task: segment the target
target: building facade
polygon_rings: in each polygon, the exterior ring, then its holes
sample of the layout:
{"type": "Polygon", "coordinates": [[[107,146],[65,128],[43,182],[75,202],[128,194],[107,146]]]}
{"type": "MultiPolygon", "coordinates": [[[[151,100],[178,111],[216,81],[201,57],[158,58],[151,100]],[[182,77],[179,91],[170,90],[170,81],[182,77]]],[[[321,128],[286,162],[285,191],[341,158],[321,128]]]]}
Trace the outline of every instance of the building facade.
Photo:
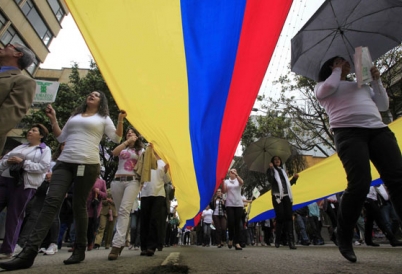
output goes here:
{"type": "MultiPolygon", "coordinates": [[[[50,52],[49,47],[52,41],[58,34],[62,28],[61,23],[65,16],[69,14],[68,9],[64,0],[0,0],[0,46],[3,47],[9,43],[17,42],[24,45],[32,50],[36,57],[34,63],[23,72],[23,73],[35,79],[39,69],[39,65],[44,62],[47,56],[50,52]]],[[[21,129],[16,128],[9,132],[8,136],[12,137],[7,139],[6,147],[13,147],[20,142],[24,141],[21,135],[21,129]]]]}

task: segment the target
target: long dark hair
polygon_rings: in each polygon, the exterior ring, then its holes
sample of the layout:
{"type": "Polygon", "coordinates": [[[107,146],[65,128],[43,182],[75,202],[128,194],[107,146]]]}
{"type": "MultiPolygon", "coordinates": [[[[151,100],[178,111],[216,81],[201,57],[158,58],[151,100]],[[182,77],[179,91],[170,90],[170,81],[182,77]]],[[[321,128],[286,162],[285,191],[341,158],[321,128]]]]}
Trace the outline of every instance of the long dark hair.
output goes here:
{"type": "MultiPolygon", "coordinates": [[[[106,96],[103,92],[99,91],[95,91],[93,92],[98,92],[100,95],[100,102],[98,112],[99,115],[103,117],[109,116],[109,112],[108,103],[106,96]]],[[[86,99],[85,99],[81,105],[76,108],[72,114],[72,116],[83,113],[86,111],[87,106],[86,99]]]]}
{"type": "Polygon", "coordinates": [[[319,82],[325,81],[332,73],[332,69],[335,59],[340,58],[341,58],[340,56],[336,56],[327,60],[322,66],[319,72],[318,79],[319,82]]]}
{"type": "Polygon", "coordinates": [[[134,144],[134,148],[137,152],[138,151],[144,148],[144,145],[142,141],[142,136],[140,134],[134,127],[130,126],[131,127],[128,127],[125,133],[125,140],[128,132],[131,130],[136,134],[138,138],[135,142],[134,144]]]}
{"type": "Polygon", "coordinates": [[[280,167],[283,168],[283,163],[282,159],[278,156],[274,155],[276,156],[274,156],[271,158],[271,162],[274,166],[274,168],[277,168],[274,163],[274,158],[277,158],[275,157],[279,158],[280,162],[280,167]]]}

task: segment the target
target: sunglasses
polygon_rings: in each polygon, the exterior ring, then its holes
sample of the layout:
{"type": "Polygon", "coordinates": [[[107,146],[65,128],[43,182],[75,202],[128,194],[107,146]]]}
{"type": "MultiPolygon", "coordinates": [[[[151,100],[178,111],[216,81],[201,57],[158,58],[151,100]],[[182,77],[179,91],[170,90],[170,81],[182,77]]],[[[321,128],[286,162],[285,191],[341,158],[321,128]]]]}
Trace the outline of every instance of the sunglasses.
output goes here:
{"type": "Polygon", "coordinates": [[[4,47],[10,47],[17,51],[18,52],[23,52],[12,44],[10,43],[9,43],[4,47]]]}

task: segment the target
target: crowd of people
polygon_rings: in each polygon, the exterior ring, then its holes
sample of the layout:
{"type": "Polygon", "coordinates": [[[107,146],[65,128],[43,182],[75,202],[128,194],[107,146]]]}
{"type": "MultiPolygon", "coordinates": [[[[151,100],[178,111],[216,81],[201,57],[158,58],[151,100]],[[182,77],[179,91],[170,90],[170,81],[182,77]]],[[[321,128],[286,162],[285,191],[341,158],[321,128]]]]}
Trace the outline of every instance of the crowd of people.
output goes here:
{"type": "MultiPolygon", "coordinates": [[[[306,246],[326,244],[321,233],[325,219],[330,237],[345,258],[353,263],[357,261],[352,245],[380,246],[373,240],[374,222],[392,246],[402,246],[396,235],[400,232],[402,209],[402,156],[394,135],[382,121],[379,111],[388,109],[388,96],[382,85],[377,67],[370,69],[373,80],[371,86],[358,87],[356,82],[346,79],[350,72],[350,65],[343,57],[335,56],[323,64],[315,91],[317,99],[327,112],[338,155],[347,174],[348,183],[345,192],[309,204],[294,211],[291,185],[296,184],[298,173],[289,180],[279,156],[273,156],[266,173],[271,186],[272,201],[276,217],[259,223],[248,222],[246,207],[253,203],[242,195],[243,181],[235,169],[231,169],[207,207],[202,212],[200,222],[194,227],[186,226],[182,229],[176,210],[170,203],[174,196],[174,190],[169,173],[169,166],[154,152],[152,143],[145,147],[138,131],[131,127],[127,129],[123,143],[123,122],[127,115],[124,110],[120,110],[116,126],[109,116],[108,101],[102,91],[91,91],[84,102],[74,110],[64,127],[60,127],[52,105],[47,105],[46,112],[54,135],[61,145],[52,159],[50,148],[45,144],[49,131],[43,124],[34,124],[27,130],[26,143],[18,146],[4,155],[0,161],[0,211],[7,207],[5,235],[0,250],[0,259],[12,259],[0,262],[0,267],[7,270],[25,269],[32,266],[39,251],[53,256],[62,246],[67,236],[72,244],[71,255],[63,264],[75,264],[85,260],[85,251],[102,248],[111,249],[107,260],[117,260],[124,248],[141,249],[140,256],[151,256],[165,247],[180,245],[223,246],[240,251],[248,245],[286,245],[291,249],[296,249],[296,243],[306,246]],[[117,144],[112,153],[118,160],[118,167],[109,189],[100,175],[99,145],[104,135],[117,144]],[[376,166],[385,185],[371,186],[370,160],[376,166]]],[[[22,45],[10,44],[0,50],[0,73],[10,75],[9,85],[19,87],[5,92],[0,114],[8,126],[0,125],[0,153],[3,148],[6,131],[20,121],[32,101],[32,81],[20,73],[33,61],[31,52],[22,45]],[[27,91],[24,102],[11,101],[9,94],[17,94],[21,89],[27,91]],[[9,111],[11,105],[15,111],[9,111]]]]}

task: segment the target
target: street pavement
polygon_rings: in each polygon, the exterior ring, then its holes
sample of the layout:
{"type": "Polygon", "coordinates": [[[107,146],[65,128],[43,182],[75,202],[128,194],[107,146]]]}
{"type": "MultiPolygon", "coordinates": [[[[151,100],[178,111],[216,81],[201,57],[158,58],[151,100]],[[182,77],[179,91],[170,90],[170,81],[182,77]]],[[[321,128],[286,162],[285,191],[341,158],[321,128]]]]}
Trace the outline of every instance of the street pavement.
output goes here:
{"type": "Polygon", "coordinates": [[[63,247],[56,255],[39,255],[31,269],[15,271],[11,273],[38,273],[43,274],[52,273],[56,274],[63,273],[106,273],[110,274],[129,273],[138,273],[142,274],[155,273],[252,273],[323,273],[327,274],[332,273],[379,273],[383,274],[394,273],[402,273],[402,247],[393,247],[383,242],[380,247],[356,246],[355,251],[358,259],[357,263],[351,263],[342,257],[334,244],[328,244],[321,246],[297,246],[297,250],[291,250],[285,246],[278,248],[272,246],[264,247],[247,247],[240,251],[226,247],[220,248],[215,247],[185,246],[169,247],[151,257],[141,256],[139,251],[125,249],[117,261],[107,261],[109,250],[103,248],[86,252],[86,259],[82,263],[74,265],[64,265],[63,260],[68,258],[72,254],[67,252],[67,248],[63,247]]]}

